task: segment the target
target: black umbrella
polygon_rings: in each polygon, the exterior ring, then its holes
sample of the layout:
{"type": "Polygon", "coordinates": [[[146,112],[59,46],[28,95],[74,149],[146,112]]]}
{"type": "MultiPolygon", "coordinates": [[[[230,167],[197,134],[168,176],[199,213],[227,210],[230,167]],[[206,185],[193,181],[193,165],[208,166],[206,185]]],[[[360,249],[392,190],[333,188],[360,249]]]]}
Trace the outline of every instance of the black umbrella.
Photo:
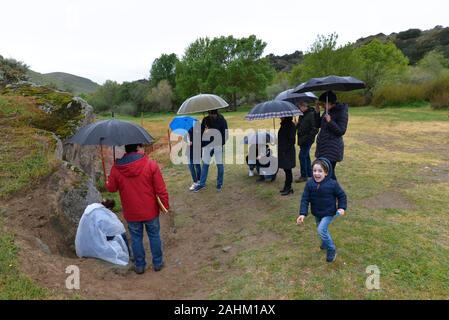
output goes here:
{"type": "MultiPolygon", "coordinates": [[[[109,120],[104,120],[92,123],[79,129],[77,133],[69,139],[68,138],[67,143],[86,145],[101,145],[101,152],[105,182],[107,178],[106,174],[102,147],[103,145],[116,146],[131,144],[150,144],[154,142],[154,138],[143,128],[136,124],[129,122],[113,119],[109,120]]],[[[114,156],[114,162],[115,160],[115,154],[114,156]]]]}
{"type": "Polygon", "coordinates": [[[330,76],[319,78],[312,78],[306,82],[299,85],[294,89],[294,93],[299,93],[311,91],[325,91],[329,90],[342,91],[349,91],[354,90],[361,89],[365,88],[365,83],[360,80],[350,76],[340,76],[330,75],[330,76]]]}
{"type": "Polygon", "coordinates": [[[276,96],[274,100],[281,100],[290,102],[295,103],[302,101],[307,102],[313,102],[317,100],[318,99],[314,94],[310,92],[298,93],[292,92],[295,90],[293,89],[289,89],[280,93],[276,96]]]}
{"type": "Polygon", "coordinates": [[[101,145],[118,146],[130,144],[151,144],[155,139],[143,128],[136,124],[129,122],[113,119],[109,120],[104,120],[93,123],[81,128],[76,134],[66,142],[83,145],[101,145]]]}
{"type": "MultiPolygon", "coordinates": [[[[297,93],[313,91],[325,91],[329,90],[342,91],[349,91],[354,90],[361,89],[365,88],[365,83],[359,79],[349,76],[340,76],[330,75],[330,76],[319,78],[312,78],[306,82],[299,85],[294,89],[294,92],[297,93]]],[[[327,114],[327,108],[326,111],[327,114]]]]}

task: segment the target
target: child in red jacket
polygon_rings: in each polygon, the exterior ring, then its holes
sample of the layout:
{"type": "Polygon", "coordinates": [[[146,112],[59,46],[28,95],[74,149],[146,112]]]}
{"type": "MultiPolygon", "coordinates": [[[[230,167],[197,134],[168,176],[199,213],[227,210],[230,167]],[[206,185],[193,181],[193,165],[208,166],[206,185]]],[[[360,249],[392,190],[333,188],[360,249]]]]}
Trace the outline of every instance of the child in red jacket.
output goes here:
{"type": "Polygon", "coordinates": [[[164,264],[163,260],[162,247],[160,236],[159,209],[157,198],[158,196],[165,208],[169,209],[169,198],[165,183],[158,165],[154,160],[151,160],[143,153],[142,144],[125,145],[126,154],[114,164],[107,182],[106,187],[109,192],[115,192],[119,191],[125,220],[127,221],[132,241],[132,249],[135,261],[135,272],[139,274],[144,273],[146,268],[145,251],[143,245],[143,230],[145,226],[150,243],[150,247],[152,255],[153,269],[160,272],[164,264]]]}

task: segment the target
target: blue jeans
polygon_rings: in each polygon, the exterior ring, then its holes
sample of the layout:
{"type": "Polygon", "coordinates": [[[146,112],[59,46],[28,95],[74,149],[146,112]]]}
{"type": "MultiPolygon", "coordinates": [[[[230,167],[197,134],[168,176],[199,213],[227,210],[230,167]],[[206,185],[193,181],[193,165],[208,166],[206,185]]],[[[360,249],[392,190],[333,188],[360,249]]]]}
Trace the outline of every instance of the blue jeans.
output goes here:
{"type": "Polygon", "coordinates": [[[188,165],[188,167],[189,167],[193,182],[196,183],[200,181],[201,175],[201,165],[199,164],[193,164],[191,161],[188,165]]]}
{"type": "Polygon", "coordinates": [[[162,245],[160,237],[160,229],[159,216],[151,220],[140,222],[128,222],[128,227],[131,235],[132,243],[132,250],[134,255],[135,263],[137,267],[146,267],[145,250],[143,244],[143,231],[144,225],[149,239],[152,258],[153,267],[160,267],[163,263],[162,245]]]}
{"type": "Polygon", "coordinates": [[[310,151],[312,144],[305,143],[305,144],[300,145],[299,159],[300,163],[300,167],[301,177],[308,178],[308,177],[312,177],[312,169],[310,155],[310,151]]]}
{"type": "Polygon", "coordinates": [[[217,166],[217,188],[222,187],[224,178],[224,174],[223,155],[222,153],[223,147],[219,147],[212,149],[205,147],[203,150],[203,165],[201,171],[200,186],[205,186],[208,174],[210,163],[213,156],[215,157],[215,161],[217,166]]]}
{"type": "Polygon", "coordinates": [[[329,225],[333,222],[337,215],[333,216],[326,216],[322,218],[315,217],[317,225],[317,230],[320,237],[322,241],[322,245],[328,250],[335,251],[336,249],[335,245],[328,229],[329,225]]]}

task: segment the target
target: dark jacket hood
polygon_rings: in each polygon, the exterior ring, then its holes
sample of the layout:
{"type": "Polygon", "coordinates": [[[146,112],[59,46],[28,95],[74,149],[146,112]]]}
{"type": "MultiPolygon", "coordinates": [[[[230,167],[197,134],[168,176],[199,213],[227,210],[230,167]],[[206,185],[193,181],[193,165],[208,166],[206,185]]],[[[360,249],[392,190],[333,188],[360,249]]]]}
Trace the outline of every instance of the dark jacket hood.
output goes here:
{"type": "Polygon", "coordinates": [[[121,174],[127,177],[139,176],[144,168],[147,161],[147,157],[142,153],[136,152],[126,154],[120,159],[116,162],[115,166],[121,174]]]}

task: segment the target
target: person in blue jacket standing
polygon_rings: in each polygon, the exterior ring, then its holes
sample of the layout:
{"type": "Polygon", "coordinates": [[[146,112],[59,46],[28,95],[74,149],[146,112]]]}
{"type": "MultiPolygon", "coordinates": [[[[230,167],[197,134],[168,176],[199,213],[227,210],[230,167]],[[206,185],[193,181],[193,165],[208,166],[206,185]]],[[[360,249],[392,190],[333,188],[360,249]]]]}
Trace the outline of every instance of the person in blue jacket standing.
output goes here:
{"type": "Polygon", "coordinates": [[[320,248],[327,251],[326,262],[334,262],[336,258],[336,248],[329,231],[329,226],[337,216],[343,216],[347,207],[347,198],[345,192],[336,180],[332,179],[332,164],[327,158],[318,158],[312,163],[313,178],[306,183],[300,204],[299,216],[297,219],[297,224],[302,224],[308,213],[310,203],[311,207],[311,213],[315,216],[318,233],[322,241],[320,248]]]}

